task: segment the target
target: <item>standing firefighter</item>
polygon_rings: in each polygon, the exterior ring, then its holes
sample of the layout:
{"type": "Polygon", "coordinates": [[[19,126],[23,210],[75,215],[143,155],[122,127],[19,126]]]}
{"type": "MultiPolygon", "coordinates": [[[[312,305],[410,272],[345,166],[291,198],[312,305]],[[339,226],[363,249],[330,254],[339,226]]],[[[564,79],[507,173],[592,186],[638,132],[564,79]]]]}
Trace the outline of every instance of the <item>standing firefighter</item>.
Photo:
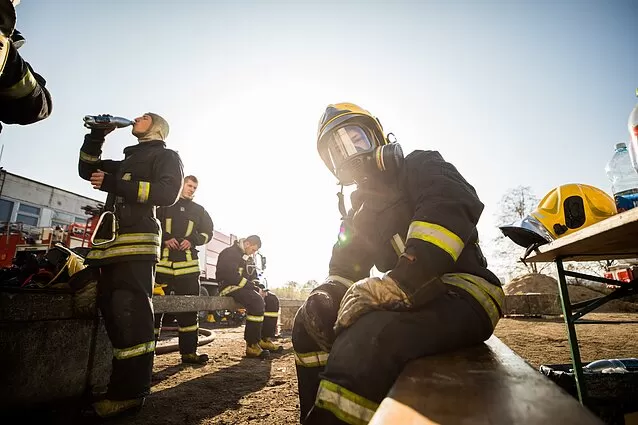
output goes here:
{"type": "Polygon", "coordinates": [[[412,359],[479,343],[489,338],[500,317],[504,295],[498,279],[489,270],[479,247],[476,225],[484,208],[473,187],[437,151],[414,151],[405,158],[399,145],[388,140],[379,121],[368,112],[353,104],[342,103],[328,106],[319,123],[317,143],[320,156],[342,185],[357,184],[357,190],[352,193],[352,209],[346,213],[342,196],[339,203],[343,219],[338,241],[333,247],[327,280],[314,290],[296,315],[293,330],[293,344],[296,358],[302,423],[307,424],[366,424],[406,363],[412,359]],[[368,277],[372,266],[385,273],[382,277],[368,277]]]}
{"type": "Polygon", "coordinates": [[[159,115],[148,113],[134,120],[132,134],[138,138],[139,143],[124,149],[125,158],[121,161],[101,160],[101,152],[105,137],[112,129],[94,129],[86,136],[80,153],[79,173],[82,178],[90,181],[94,188],[108,193],[101,224],[97,227],[93,246],[86,259],[90,267],[99,267],[98,304],[104,318],[107,332],[113,346],[113,369],[106,397],[92,406],[99,417],[112,417],[139,409],[150,389],[155,343],[153,332],[153,310],[151,300],[156,265],[160,256],[160,227],[156,215],[156,206],[171,206],[179,195],[183,177],[181,160],[176,152],[166,149],[164,141],[169,131],[168,123],[159,115]]]}
{"type": "MultiPolygon", "coordinates": [[[[199,280],[200,270],[196,246],[205,245],[213,235],[213,223],[209,215],[203,207],[192,200],[198,185],[198,179],[193,175],[185,177],[180,199],[172,206],[159,209],[158,214],[163,230],[162,235],[163,246],[161,259],[157,269],[156,283],[163,286],[163,292],[178,295],[199,295],[200,284],[199,280]]],[[[187,312],[176,314],[179,327],[179,348],[183,363],[205,364],[209,357],[205,354],[197,354],[198,336],[198,312],[187,312]]],[[[155,336],[159,338],[163,314],[157,314],[155,318],[155,336]]]]}
{"type": "Polygon", "coordinates": [[[17,49],[24,44],[24,40],[19,32],[14,28],[16,19],[14,6],[18,4],[20,0],[0,0],[0,132],[3,128],[1,123],[25,125],[34,123],[48,117],[52,110],[51,96],[45,87],[46,82],[43,77],[36,73],[30,65],[24,61],[17,49]]]}
{"type": "Polygon", "coordinates": [[[246,324],[245,329],[246,357],[267,357],[271,351],[281,351],[282,347],[273,343],[271,339],[275,334],[277,325],[279,305],[279,299],[273,294],[269,294],[267,305],[259,291],[259,282],[253,256],[261,248],[261,239],[256,235],[252,235],[244,239],[240,239],[220,253],[217,261],[216,278],[220,284],[220,296],[230,296],[246,308],[246,324]]]}

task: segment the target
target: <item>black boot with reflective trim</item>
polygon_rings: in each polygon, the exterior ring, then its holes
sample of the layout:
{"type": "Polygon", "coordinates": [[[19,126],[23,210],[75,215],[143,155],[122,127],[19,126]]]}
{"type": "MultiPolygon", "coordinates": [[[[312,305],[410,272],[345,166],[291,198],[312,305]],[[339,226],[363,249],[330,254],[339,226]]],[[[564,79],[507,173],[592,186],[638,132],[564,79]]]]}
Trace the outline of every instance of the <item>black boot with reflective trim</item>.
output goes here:
{"type": "Polygon", "coordinates": [[[191,364],[198,364],[202,365],[207,363],[209,360],[209,356],[206,354],[202,354],[193,353],[189,354],[185,354],[181,355],[182,363],[191,364]]]}

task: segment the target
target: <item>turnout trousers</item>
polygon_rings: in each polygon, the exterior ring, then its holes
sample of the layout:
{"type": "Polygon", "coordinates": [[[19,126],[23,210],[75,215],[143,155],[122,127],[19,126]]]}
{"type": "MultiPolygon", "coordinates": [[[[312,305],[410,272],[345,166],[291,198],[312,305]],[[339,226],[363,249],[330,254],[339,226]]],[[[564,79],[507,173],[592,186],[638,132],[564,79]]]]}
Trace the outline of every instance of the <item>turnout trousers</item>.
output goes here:
{"type": "Polygon", "coordinates": [[[274,294],[269,292],[264,298],[265,311],[264,312],[264,320],[261,334],[262,338],[271,338],[275,336],[277,332],[277,327],[279,315],[279,310],[280,306],[278,297],[274,294]]]}
{"type": "MultiPolygon", "coordinates": [[[[184,312],[174,314],[178,324],[179,346],[180,355],[196,353],[198,344],[198,331],[199,325],[197,312],[184,312]]],[[[200,286],[199,273],[193,273],[182,275],[173,276],[157,273],[157,283],[169,285],[164,288],[165,295],[199,295],[200,286]]],[[[162,326],[163,314],[155,314],[154,332],[156,340],[159,338],[162,326]]]]}
{"type": "Polygon", "coordinates": [[[337,337],[329,353],[322,352],[308,340],[303,339],[303,329],[297,330],[296,351],[300,401],[302,414],[301,422],[305,425],[367,424],[401,372],[405,364],[417,358],[453,350],[483,342],[491,336],[495,325],[481,305],[468,292],[451,286],[447,292],[418,310],[406,312],[384,311],[374,311],[363,316],[337,337]],[[300,351],[307,348],[306,354],[300,351]]]}
{"type": "Polygon", "coordinates": [[[234,290],[227,295],[232,297],[246,308],[246,321],[244,337],[245,340],[249,345],[258,343],[261,338],[262,332],[262,327],[264,323],[265,302],[261,295],[255,291],[251,285],[247,285],[235,290],[234,290]]]}
{"type": "Polygon", "coordinates": [[[106,398],[113,400],[124,400],[143,397],[149,394],[150,390],[155,344],[153,332],[153,309],[151,301],[155,270],[155,261],[130,261],[99,266],[100,276],[98,280],[98,305],[104,319],[106,331],[113,346],[112,372],[106,398]]]}

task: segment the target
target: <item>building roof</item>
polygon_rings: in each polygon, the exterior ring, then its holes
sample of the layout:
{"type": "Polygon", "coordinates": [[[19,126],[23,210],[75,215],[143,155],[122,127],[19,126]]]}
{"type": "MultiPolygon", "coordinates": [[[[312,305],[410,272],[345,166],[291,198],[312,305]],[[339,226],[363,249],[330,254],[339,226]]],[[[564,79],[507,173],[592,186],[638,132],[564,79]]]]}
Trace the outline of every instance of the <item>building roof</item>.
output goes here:
{"type": "Polygon", "coordinates": [[[0,173],[4,173],[20,179],[35,183],[44,186],[63,192],[79,197],[83,198],[90,201],[103,204],[104,201],[99,200],[82,195],[54,186],[22,176],[6,171],[3,167],[0,167],[0,173]]]}

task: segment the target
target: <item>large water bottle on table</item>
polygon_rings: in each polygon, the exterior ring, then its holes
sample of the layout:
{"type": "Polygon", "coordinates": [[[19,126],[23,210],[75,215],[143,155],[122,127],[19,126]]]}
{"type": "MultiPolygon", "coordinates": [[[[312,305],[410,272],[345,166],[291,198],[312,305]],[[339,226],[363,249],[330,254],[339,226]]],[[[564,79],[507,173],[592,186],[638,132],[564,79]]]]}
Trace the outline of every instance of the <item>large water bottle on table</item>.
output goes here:
{"type": "Polygon", "coordinates": [[[605,171],[612,185],[612,189],[618,213],[623,212],[638,206],[638,171],[633,167],[626,143],[622,142],[615,145],[615,151],[613,156],[606,166],[605,171]]]}

